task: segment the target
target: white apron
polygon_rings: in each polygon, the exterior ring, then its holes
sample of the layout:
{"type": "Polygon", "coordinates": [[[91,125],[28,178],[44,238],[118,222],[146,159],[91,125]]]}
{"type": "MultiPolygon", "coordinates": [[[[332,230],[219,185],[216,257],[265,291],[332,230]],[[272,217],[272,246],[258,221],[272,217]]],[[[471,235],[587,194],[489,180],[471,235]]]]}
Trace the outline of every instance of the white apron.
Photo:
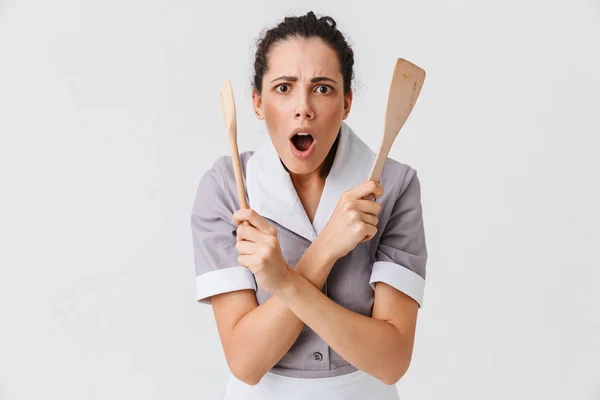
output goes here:
{"type": "Polygon", "coordinates": [[[347,400],[399,400],[397,389],[395,385],[388,385],[360,370],[340,376],[308,379],[288,377],[268,372],[257,385],[253,386],[247,384],[230,374],[225,394],[224,400],[347,400]]]}

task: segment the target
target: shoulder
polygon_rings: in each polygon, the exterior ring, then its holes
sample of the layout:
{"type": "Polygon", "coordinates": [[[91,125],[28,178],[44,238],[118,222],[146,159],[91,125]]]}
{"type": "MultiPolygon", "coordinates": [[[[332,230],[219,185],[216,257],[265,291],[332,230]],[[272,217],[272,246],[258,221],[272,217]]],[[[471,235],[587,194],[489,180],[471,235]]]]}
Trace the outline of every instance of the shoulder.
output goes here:
{"type": "Polygon", "coordinates": [[[383,186],[386,193],[392,194],[395,196],[389,196],[388,198],[398,199],[406,190],[410,185],[419,185],[416,169],[409,165],[398,161],[392,158],[388,157],[385,164],[380,180],[381,185],[383,186]]]}
{"type": "MultiPolygon", "coordinates": [[[[233,182],[235,188],[235,176],[232,158],[231,155],[222,155],[217,158],[209,169],[204,174],[202,181],[208,176],[211,176],[218,183],[222,190],[227,191],[228,186],[233,182]]],[[[245,174],[248,161],[255,151],[248,151],[240,153],[240,162],[244,176],[245,174]]]]}
{"type": "MultiPolygon", "coordinates": [[[[217,207],[225,207],[228,212],[239,208],[239,202],[232,159],[231,155],[224,155],[218,157],[209,169],[204,172],[200,179],[197,189],[194,209],[198,210],[203,209],[207,210],[217,207]]],[[[247,162],[255,151],[248,151],[240,153],[240,160],[243,175],[245,176],[247,162]]]]}

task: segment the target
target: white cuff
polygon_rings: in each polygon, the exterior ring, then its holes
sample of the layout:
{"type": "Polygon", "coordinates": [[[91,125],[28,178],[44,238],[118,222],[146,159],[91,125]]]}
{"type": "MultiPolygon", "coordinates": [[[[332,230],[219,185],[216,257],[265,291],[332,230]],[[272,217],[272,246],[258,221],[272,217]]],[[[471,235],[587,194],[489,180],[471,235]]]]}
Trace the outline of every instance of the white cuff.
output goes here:
{"type": "Polygon", "coordinates": [[[414,299],[419,305],[420,308],[423,303],[423,299],[425,283],[424,279],[416,273],[398,264],[384,261],[378,261],[373,264],[371,276],[369,282],[374,291],[375,289],[375,282],[381,281],[390,285],[414,299]]]}
{"type": "Polygon", "coordinates": [[[210,296],[245,289],[252,289],[256,292],[257,288],[254,276],[250,270],[245,267],[237,266],[212,271],[196,276],[196,294],[198,302],[205,304],[210,304],[210,296]]]}

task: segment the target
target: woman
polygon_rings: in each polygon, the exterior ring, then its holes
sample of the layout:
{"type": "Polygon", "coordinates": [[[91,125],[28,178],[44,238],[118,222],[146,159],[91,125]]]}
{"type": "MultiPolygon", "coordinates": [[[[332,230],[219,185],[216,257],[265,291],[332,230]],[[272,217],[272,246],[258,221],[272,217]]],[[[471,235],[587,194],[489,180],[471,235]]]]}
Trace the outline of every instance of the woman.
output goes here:
{"type": "Polygon", "coordinates": [[[265,121],[270,139],[256,151],[244,152],[240,155],[250,209],[240,210],[231,158],[223,155],[201,179],[193,206],[192,221],[198,302],[212,306],[226,358],[231,372],[224,399],[361,399],[399,399],[395,384],[406,372],[411,360],[418,309],[422,303],[427,255],[420,197],[420,186],[415,169],[388,158],[379,184],[366,181],[376,155],[345,123],[352,104],[353,53],[331,17],[318,18],[311,12],[304,16],[287,18],[259,39],[254,66],[253,105],[257,118],[265,121]],[[371,193],[376,201],[363,199],[371,193]]]}

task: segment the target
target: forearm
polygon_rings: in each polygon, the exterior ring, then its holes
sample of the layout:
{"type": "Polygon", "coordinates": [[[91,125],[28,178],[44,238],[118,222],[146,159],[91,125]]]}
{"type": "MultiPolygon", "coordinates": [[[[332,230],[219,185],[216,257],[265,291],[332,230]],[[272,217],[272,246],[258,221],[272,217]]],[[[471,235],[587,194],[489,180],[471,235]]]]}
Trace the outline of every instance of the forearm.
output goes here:
{"type": "MultiPolygon", "coordinates": [[[[304,323],[276,296],[271,296],[268,300],[241,318],[234,328],[235,343],[239,345],[237,353],[238,360],[250,382],[257,383],[288,351],[301,333],[304,323]]],[[[303,277],[306,283],[311,286],[317,291],[321,290],[335,261],[327,257],[326,253],[320,250],[320,244],[317,239],[304,253],[295,268],[295,273],[303,277]]]]}
{"type": "Polygon", "coordinates": [[[393,384],[405,373],[409,363],[408,352],[404,351],[404,343],[402,335],[394,326],[387,322],[362,315],[352,311],[338,304],[323,294],[299,274],[291,270],[289,282],[275,296],[317,334],[343,358],[359,369],[379,379],[389,385],[393,384]]]}

